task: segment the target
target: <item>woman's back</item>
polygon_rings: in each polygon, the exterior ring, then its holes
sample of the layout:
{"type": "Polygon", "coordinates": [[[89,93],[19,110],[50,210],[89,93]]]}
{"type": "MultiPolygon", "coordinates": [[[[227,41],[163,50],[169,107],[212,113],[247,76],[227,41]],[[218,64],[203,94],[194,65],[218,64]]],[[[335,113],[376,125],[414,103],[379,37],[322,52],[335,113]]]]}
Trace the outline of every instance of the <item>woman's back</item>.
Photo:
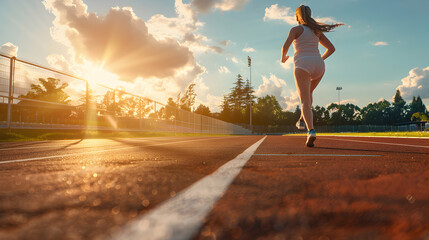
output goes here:
{"type": "Polygon", "coordinates": [[[312,29],[304,25],[300,25],[303,29],[303,31],[300,36],[293,41],[293,43],[295,54],[294,53],[295,58],[303,56],[319,56],[320,58],[320,53],[318,47],[319,42],[319,38],[314,32],[312,29]]]}

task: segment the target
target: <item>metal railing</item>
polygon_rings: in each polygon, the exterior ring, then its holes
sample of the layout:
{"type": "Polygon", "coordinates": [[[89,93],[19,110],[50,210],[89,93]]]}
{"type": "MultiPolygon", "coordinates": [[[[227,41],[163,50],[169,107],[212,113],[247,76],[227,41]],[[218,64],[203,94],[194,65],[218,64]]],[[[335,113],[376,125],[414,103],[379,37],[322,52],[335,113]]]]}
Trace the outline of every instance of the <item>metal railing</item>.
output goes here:
{"type": "Polygon", "coordinates": [[[71,129],[135,131],[177,132],[190,133],[229,134],[252,134],[249,130],[237,125],[225,122],[211,117],[205,116],[164,104],[145,97],[130,93],[122,89],[117,89],[99,84],[91,85],[87,80],[73,75],[16,58],[0,54],[0,128],[19,129],[71,129]]]}

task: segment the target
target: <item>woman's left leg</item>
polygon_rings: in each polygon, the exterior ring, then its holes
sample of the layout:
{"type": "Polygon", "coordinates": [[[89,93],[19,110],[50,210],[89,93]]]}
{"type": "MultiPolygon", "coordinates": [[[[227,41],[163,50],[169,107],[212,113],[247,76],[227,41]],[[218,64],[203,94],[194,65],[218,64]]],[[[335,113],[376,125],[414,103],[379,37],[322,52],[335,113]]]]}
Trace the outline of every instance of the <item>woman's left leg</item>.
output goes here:
{"type": "Polygon", "coordinates": [[[313,117],[311,101],[312,101],[311,92],[311,83],[309,73],[299,68],[295,68],[294,74],[295,76],[295,80],[299,96],[300,96],[301,106],[301,112],[304,120],[307,126],[307,129],[313,129],[313,117]]]}
{"type": "MultiPolygon", "coordinates": [[[[313,104],[313,92],[320,82],[323,76],[323,74],[321,77],[316,79],[312,79],[310,82],[310,91],[311,107],[313,104]]],[[[302,109],[301,111],[301,115],[300,120],[301,120],[305,119],[303,118],[302,109]]]]}

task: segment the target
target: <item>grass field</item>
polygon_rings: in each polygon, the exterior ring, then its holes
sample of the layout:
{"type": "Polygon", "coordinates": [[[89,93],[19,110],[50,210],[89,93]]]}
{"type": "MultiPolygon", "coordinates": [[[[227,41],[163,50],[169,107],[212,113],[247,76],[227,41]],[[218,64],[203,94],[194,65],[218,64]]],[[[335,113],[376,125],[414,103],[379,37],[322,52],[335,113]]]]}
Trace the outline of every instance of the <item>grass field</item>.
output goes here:
{"type": "MultiPolygon", "coordinates": [[[[429,138],[429,132],[425,131],[417,131],[413,132],[376,132],[356,133],[317,133],[318,136],[334,136],[332,135],[339,136],[364,136],[368,137],[368,136],[389,137],[416,137],[429,138]]],[[[300,135],[304,136],[307,134],[285,134],[285,136],[288,135],[300,135]]]]}

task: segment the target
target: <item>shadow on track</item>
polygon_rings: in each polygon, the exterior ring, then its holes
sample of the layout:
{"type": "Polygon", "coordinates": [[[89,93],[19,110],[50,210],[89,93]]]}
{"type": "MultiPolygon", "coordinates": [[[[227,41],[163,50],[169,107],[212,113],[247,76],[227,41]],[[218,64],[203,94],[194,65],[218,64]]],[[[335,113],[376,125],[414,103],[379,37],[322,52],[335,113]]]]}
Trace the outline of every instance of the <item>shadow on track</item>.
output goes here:
{"type": "Polygon", "coordinates": [[[336,150],[353,151],[370,152],[375,152],[390,153],[394,153],[411,154],[416,154],[429,155],[429,153],[416,152],[412,152],[396,151],[377,150],[363,149],[358,149],[346,148],[342,148],[324,147],[319,147],[315,146],[314,149],[319,149],[336,150]]]}
{"type": "Polygon", "coordinates": [[[110,140],[118,142],[127,145],[132,146],[149,149],[154,149],[162,151],[163,153],[167,153],[167,152],[171,153],[180,154],[189,154],[193,151],[191,150],[185,150],[176,146],[174,146],[174,143],[170,144],[167,142],[164,143],[160,142],[154,143],[157,145],[153,145],[152,146],[150,142],[144,142],[148,144],[149,145],[142,145],[142,142],[137,142],[114,138],[109,138],[110,140]]]}
{"type": "Polygon", "coordinates": [[[65,149],[74,145],[76,145],[83,141],[85,139],[83,138],[81,139],[80,139],[77,141],[66,145],[62,147],[57,149],[57,150],[61,150],[65,149]]]}

